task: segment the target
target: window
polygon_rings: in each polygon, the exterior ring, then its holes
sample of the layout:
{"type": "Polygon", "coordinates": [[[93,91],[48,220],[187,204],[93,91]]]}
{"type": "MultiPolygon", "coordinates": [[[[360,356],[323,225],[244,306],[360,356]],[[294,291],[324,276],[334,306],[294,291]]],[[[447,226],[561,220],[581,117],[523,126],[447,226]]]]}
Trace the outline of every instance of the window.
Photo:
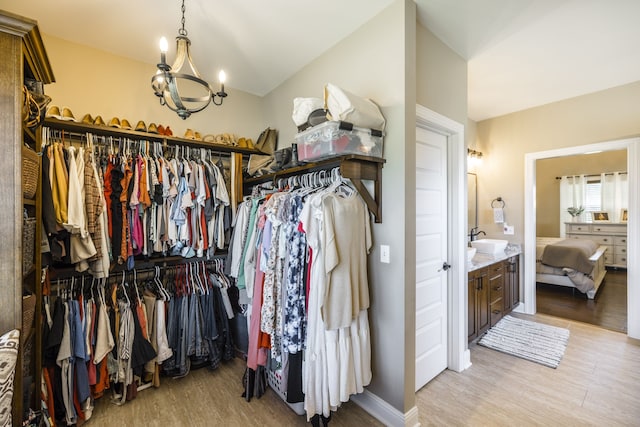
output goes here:
{"type": "Polygon", "coordinates": [[[585,197],[584,204],[585,212],[602,211],[602,187],[600,179],[588,179],[585,188],[585,197]]]}

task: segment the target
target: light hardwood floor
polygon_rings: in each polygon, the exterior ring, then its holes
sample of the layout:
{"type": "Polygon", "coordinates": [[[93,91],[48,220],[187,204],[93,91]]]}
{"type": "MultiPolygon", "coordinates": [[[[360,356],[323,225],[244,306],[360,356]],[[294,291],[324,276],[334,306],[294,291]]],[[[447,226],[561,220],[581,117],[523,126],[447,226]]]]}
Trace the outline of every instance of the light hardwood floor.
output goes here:
{"type": "Polygon", "coordinates": [[[569,344],[559,367],[553,369],[476,345],[471,346],[472,367],[462,373],[445,371],[416,394],[421,426],[640,426],[640,344],[623,334],[599,328],[588,324],[542,315],[529,316],[513,314],[519,317],[570,329],[569,344]]]}
{"type": "MultiPolygon", "coordinates": [[[[97,401],[92,418],[86,423],[87,427],[99,426],[120,427],[130,426],[161,427],[188,426],[193,427],[203,427],[222,426],[226,427],[267,426],[301,426],[310,425],[304,416],[300,416],[291,410],[273,390],[269,389],[260,399],[253,398],[248,403],[241,396],[243,389],[241,379],[246,365],[241,359],[235,359],[222,365],[215,372],[205,368],[191,371],[185,378],[179,379],[162,378],[161,388],[142,390],[136,398],[122,406],[116,406],[110,403],[107,395],[97,401]]],[[[329,426],[383,426],[353,402],[347,402],[333,414],[329,426]]]]}
{"type": "MultiPolygon", "coordinates": [[[[583,323],[542,315],[530,316],[514,314],[519,317],[568,328],[571,333],[567,350],[557,370],[549,368],[476,345],[471,346],[472,367],[461,373],[445,371],[416,394],[420,424],[426,426],[640,426],[640,344],[624,335],[583,323]]],[[[141,391],[135,400],[120,407],[111,404],[104,398],[98,402],[89,426],[299,426],[308,425],[304,416],[297,416],[271,389],[261,398],[247,402],[241,397],[242,389],[241,380],[244,364],[237,359],[215,371],[203,369],[193,371],[185,378],[179,380],[163,379],[162,388],[141,391]]],[[[335,413],[329,426],[377,426],[382,425],[353,403],[348,401],[335,413]]]]}

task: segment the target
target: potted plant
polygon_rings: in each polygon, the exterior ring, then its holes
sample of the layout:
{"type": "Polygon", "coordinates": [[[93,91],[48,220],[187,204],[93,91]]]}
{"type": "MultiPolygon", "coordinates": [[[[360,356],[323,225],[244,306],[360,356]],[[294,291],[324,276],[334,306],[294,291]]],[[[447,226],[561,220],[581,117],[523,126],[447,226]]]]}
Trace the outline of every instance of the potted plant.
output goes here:
{"type": "Polygon", "coordinates": [[[571,207],[567,208],[568,213],[572,216],[572,220],[575,222],[579,220],[580,215],[584,212],[584,208],[585,207],[581,206],[577,208],[575,207],[571,207]]]}

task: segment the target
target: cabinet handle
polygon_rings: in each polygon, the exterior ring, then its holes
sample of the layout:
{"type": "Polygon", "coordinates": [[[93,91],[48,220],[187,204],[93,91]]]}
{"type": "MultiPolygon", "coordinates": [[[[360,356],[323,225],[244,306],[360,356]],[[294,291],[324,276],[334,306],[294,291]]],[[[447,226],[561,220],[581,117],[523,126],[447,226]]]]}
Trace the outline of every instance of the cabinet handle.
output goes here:
{"type": "Polygon", "coordinates": [[[608,239],[606,238],[603,239],[604,242],[608,242],[608,239]]]}
{"type": "Polygon", "coordinates": [[[496,291],[498,291],[502,290],[502,286],[496,286],[498,287],[494,287],[495,292],[496,291]]]}
{"type": "Polygon", "coordinates": [[[594,229],[597,231],[601,231],[601,228],[597,227],[594,229]]]}
{"type": "Polygon", "coordinates": [[[500,310],[494,310],[492,313],[497,315],[498,314],[502,313],[501,312],[500,310]]]}
{"type": "Polygon", "coordinates": [[[622,254],[623,253],[626,253],[626,249],[621,249],[622,254]]]}

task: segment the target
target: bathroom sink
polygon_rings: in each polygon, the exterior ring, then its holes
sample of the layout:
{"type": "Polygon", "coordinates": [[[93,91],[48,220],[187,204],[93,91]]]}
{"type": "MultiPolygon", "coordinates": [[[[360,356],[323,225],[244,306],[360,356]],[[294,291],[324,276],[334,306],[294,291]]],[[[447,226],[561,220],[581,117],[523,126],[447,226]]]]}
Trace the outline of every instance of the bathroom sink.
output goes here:
{"type": "Polygon", "coordinates": [[[494,239],[479,239],[471,242],[472,247],[477,249],[478,252],[488,254],[496,254],[504,252],[508,243],[508,240],[494,239]]]}
{"type": "Polygon", "coordinates": [[[467,248],[467,262],[471,262],[477,250],[475,247],[470,247],[472,248],[467,248]]]}

